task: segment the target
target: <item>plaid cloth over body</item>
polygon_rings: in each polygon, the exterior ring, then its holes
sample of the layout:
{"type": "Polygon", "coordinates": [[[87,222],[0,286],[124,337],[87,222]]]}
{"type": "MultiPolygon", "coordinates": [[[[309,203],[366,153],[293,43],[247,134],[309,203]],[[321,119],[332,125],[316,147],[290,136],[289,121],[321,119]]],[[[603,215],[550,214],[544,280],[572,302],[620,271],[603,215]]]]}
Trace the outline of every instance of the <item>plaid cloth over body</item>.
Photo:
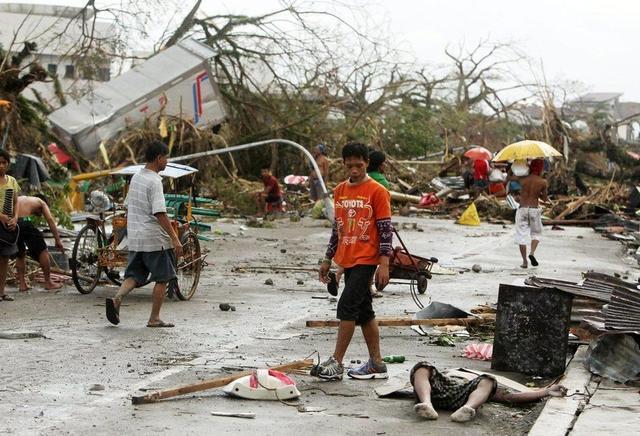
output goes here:
{"type": "MultiPolygon", "coordinates": [[[[495,379],[486,375],[482,375],[472,380],[468,380],[455,377],[450,377],[442,374],[432,365],[429,362],[423,361],[418,363],[411,369],[410,376],[410,380],[413,387],[415,372],[420,368],[426,368],[431,370],[431,376],[430,380],[431,390],[431,402],[435,408],[446,410],[456,410],[464,405],[467,401],[470,395],[477,387],[481,380],[486,379],[491,380],[494,385],[491,396],[493,396],[497,388],[497,383],[495,379]]],[[[420,400],[416,397],[416,403],[420,400]]]]}

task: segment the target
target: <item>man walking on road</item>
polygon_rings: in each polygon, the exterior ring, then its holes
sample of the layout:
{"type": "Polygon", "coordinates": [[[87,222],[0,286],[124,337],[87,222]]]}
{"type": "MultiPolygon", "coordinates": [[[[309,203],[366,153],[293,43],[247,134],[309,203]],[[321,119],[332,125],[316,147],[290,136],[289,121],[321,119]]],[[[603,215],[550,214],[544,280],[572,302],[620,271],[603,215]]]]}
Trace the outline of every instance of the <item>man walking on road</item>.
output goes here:
{"type": "Polygon", "coordinates": [[[379,332],[372,305],[372,297],[369,287],[375,272],[377,283],[383,287],[389,280],[389,259],[392,249],[392,232],[390,202],[389,192],[380,184],[367,176],[366,171],[369,159],[367,145],[349,142],[342,150],[343,163],[349,178],[334,189],[335,220],[326,256],[321,265],[319,275],[320,281],[326,284],[329,280],[328,274],[333,259],[340,267],[344,268],[345,286],[337,306],[337,317],[340,321],[335,351],[329,359],[313,368],[311,374],[320,378],[330,380],[340,380],[343,376],[344,368],[342,363],[356,326],[360,324],[369,352],[369,360],[357,369],[350,369],[346,375],[358,379],[388,378],[387,370],[380,353],[379,332]]]}
{"type": "Polygon", "coordinates": [[[156,141],[150,144],[145,152],[146,166],[132,177],[126,201],[127,211],[128,264],[125,273],[125,279],[114,298],[106,298],[106,317],[113,325],[120,322],[119,311],[123,298],[135,288],[144,285],[149,281],[154,282],[152,310],[146,327],[174,327],[174,325],[161,320],[159,314],[165,295],[167,282],[176,277],[176,258],[182,256],[182,245],[167,216],[161,176],[157,174],[166,168],[169,150],[166,144],[156,141]]]}
{"type": "Polygon", "coordinates": [[[542,230],[541,211],[539,207],[539,199],[543,203],[548,203],[547,191],[548,185],[546,181],[541,176],[544,166],[544,161],[541,159],[535,159],[530,164],[530,171],[529,175],[521,180],[520,205],[516,213],[515,225],[516,235],[516,241],[519,245],[520,252],[523,260],[520,268],[528,268],[528,260],[531,261],[532,266],[538,266],[538,262],[535,256],[535,252],[540,240],[542,230]],[[527,245],[530,240],[531,246],[531,250],[527,259],[527,245]]]}
{"type": "Polygon", "coordinates": [[[50,260],[46,242],[42,233],[32,222],[25,218],[32,216],[42,216],[46,221],[54,237],[55,243],[55,247],[63,253],[64,249],[56,224],[47,203],[43,198],[31,196],[18,196],[18,227],[20,231],[17,243],[18,249],[18,253],[16,261],[17,276],[19,284],[19,291],[25,292],[29,289],[25,277],[27,248],[30,257],[38,262],[43,271],[44,279],[44,288],[47,290],[53,290],[61,288],[63,284],[51,282],[50,273],[50,260]]]}

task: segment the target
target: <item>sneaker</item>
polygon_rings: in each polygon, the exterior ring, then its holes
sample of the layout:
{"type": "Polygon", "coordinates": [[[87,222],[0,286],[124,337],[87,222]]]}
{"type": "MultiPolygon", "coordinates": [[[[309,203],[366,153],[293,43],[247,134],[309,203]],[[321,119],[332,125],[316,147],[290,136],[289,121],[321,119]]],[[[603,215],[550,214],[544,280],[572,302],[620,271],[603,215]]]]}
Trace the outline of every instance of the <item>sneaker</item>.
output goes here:
{"type": "Polygon", "coordinates": [[[344,371],[344,368],[342,364],[338,363],[336,359],[332,356],[326,361],[320,364],[313,367],[310,372],[310,375],[323,379],[328,380],[342,380],[344,371]]]}
{"type": "Polygon", "coordinates": [[[369,359],[368,361],[359,367],[354,369],[353,368],[348,370],[347,375],[352,378],[359,379],[387,379],[388,375],[386,366],[383,362],[381,365],[376,365],[372,359],[369,359]]]}

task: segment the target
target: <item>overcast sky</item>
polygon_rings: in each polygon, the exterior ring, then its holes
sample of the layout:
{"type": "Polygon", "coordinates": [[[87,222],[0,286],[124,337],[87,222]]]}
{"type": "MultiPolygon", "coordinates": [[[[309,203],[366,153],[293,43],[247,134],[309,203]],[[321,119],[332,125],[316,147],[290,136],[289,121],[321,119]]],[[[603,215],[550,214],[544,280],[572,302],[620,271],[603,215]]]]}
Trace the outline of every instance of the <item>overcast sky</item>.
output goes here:
{"type": "MultiPolygon", "coordinates": [[[[543,0],[529,1],[507,0],[394,0],[390,1],[357,1],[358,6],[364,4],[373,21],[384,26],[398,46],[413,52],[418,63],[439,64],[445,61],[443,50],[448,45],[456,46],[462,42],[472,45],[481,39],[489,37],[494,41],[514,41],[535,61],[542,61],[548,78],[552,80],[577,80],[585,84],[589,91],[624,92],[623,100],[640,101],[640,54],[636,50],[640,37],[640,0],[543,0]]],[[[279,0],[203,0],[203,8],[209,13],[225,13],[259,14],[279,8],[279,0]]],[[[34,3],[82,5],[84,0],[41,0],[34,3]]],[[[316,2],[316,9],[322,5],[330,2],[316,2]]],[[[344,0],[343,4],[355,3],[344,0]]]]}

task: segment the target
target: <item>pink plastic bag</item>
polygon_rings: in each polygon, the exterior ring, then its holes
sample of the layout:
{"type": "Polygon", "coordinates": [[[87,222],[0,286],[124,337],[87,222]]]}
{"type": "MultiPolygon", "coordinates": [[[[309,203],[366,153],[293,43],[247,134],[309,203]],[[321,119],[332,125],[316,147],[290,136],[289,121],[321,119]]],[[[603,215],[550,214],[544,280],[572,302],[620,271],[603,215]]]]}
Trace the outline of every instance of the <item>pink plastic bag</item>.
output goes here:
{"type": "Polygon", "coordinates": [[[482,360],[491,360],[492,356],[493,348],[493,344],[483,343],[478,344],[470,344],[466,346],[463,353],[464,357],[471,359],[482,360]]]}

